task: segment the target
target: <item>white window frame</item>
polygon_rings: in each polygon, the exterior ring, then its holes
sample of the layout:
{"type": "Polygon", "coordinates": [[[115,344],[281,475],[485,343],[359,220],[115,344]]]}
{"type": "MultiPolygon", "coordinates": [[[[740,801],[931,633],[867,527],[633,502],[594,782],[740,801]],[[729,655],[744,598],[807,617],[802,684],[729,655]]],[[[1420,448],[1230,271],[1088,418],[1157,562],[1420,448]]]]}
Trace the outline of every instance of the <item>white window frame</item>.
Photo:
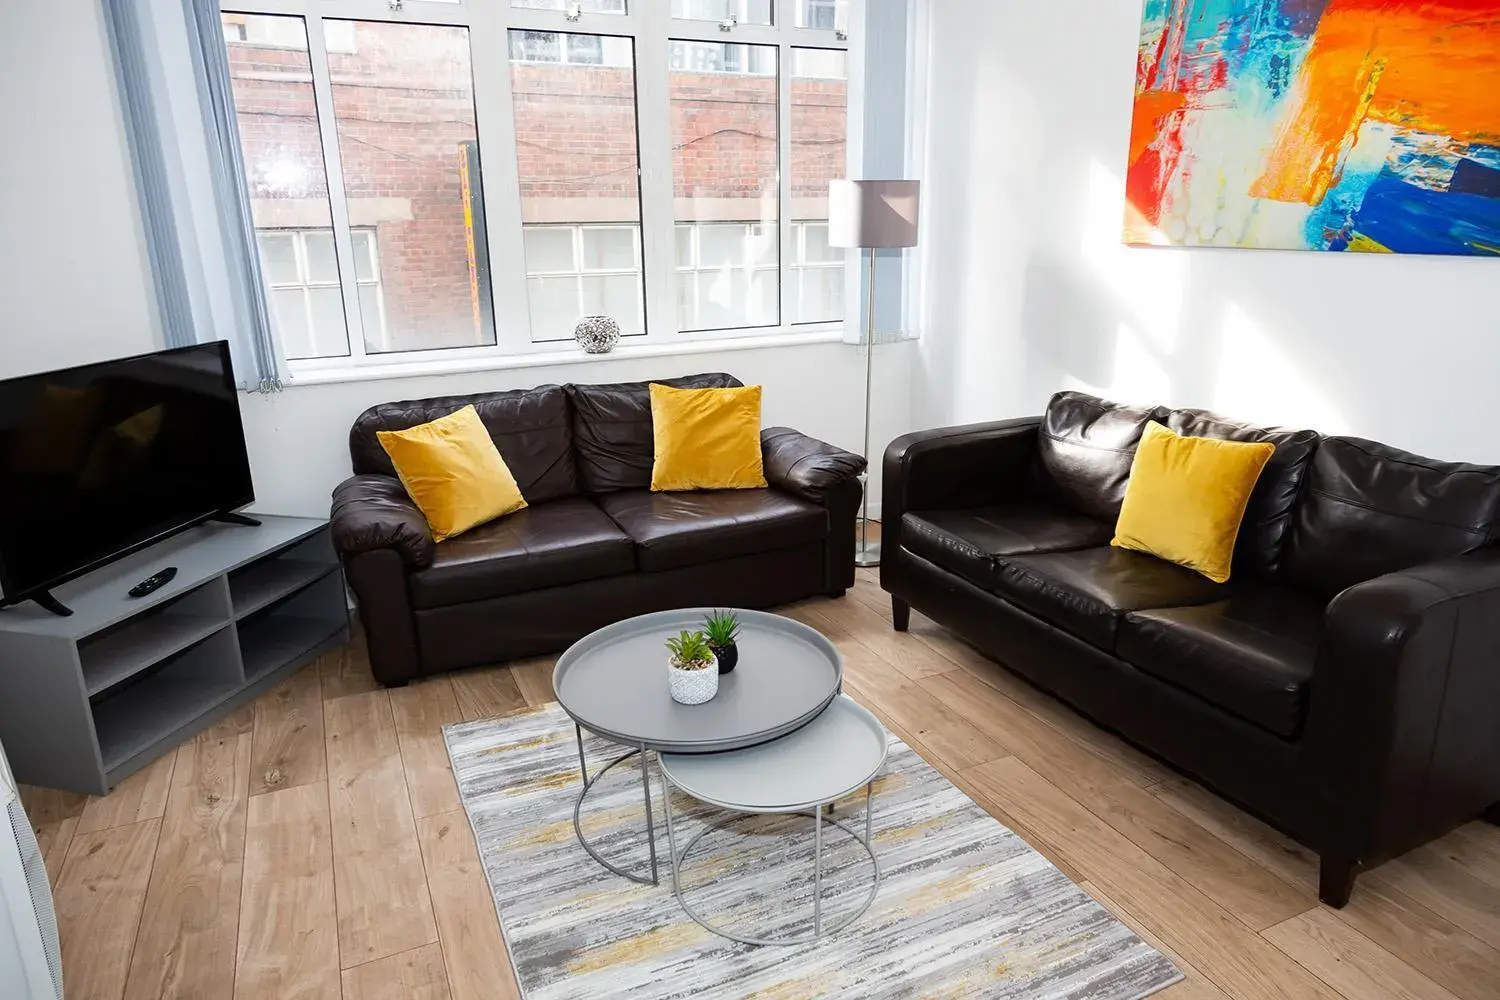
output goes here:
{"type": "MultiPolygon", "coordinates": [[[[572,245],[572,267],[566,270],[528,269],[527,279],[575,278],[575,299],[578,306],[577,315],[581,316],[585,313],[583,279],[595,277],[628,276],[636,278],[638,294],[638,309],[644,310],[643,297],[639,293],[641,271],[640,226],[635,223],[624,222],[618,223],[589,222],[585,223],[526,223],[522,229],[529,231],[545,229],[569,231],[572,245]],[[629,231],[632,240],[633,264],[632,268],[594,268],[586,266],[584,240],[585,232],[602,231],[629,231]]],[[[534,342],[541,344],[555,344],[568,341],[573,333],[548,338],[540,335],[540,331],[532,330],[532,334],[540,338],[534,342]]],[[[626,332],[624,336],[632,343],[643,342],[646,335],[626,332]]]]}
{"type": "MultiPolygon", "coordinates": [[[[574,22],[565,10],[512,7],[509,0],[405,0],[394,10],[388,0],[221,0],[225,13],[301,16],[305,22],[340,272],[349,276],[344,288],[350,350],[348,356],[288,361],[293,382],[301,372],[319,380],[376,369],[503,366],[531,355],[557,354],[559,341],[532,340],[511,84],[510,29],[631,37],[635,51],[645,332],[628,343],[660,350],[689,349],[704,341],[749,338],[781,341],[845,334],[848,321],[794,324],[785,307],[798,287],[801,271],[795,264],[790,167],[792,48],[842,49],[849,52],[848,177],[861,152],[857,66],[862,58],[862,32],[795,27],[797,0],[774,0],[772,26],[738,24],[726,32],[716,21],[672,18],[668,0],[630,0],[625,14],[584,12],[574,22]],[[353,252],[323,26],[324,19],[463,26],[469,30],[477,134],[484,168],[482,187],[496,344],[382,353],[367,352],[354,275],[353,252]],[[778,326],[698,331],[679,331],[673,168],[671,147],[669,43],[673,40],[775,46],[778,50],[779,217],[781,322],[778,326]]],[[[865,0],[850,0],[850,25],[863,25],[865,0]]]]}

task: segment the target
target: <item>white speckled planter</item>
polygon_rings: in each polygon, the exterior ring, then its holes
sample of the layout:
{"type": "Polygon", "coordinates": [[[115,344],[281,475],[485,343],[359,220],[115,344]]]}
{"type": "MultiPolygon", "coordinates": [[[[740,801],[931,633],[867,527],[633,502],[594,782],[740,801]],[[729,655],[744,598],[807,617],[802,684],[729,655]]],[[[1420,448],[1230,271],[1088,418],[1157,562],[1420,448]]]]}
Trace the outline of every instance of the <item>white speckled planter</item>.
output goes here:
{"type": "Polygon", "coordinates": [[[718,693],[719,675],[716,664],[711,662],[707,667],[696,670],[685,670],[674,667],[669,658],[667,666],[669,691],[673,700],[686,705],[695,705],[702,704],[712,699],[718,693]]]}

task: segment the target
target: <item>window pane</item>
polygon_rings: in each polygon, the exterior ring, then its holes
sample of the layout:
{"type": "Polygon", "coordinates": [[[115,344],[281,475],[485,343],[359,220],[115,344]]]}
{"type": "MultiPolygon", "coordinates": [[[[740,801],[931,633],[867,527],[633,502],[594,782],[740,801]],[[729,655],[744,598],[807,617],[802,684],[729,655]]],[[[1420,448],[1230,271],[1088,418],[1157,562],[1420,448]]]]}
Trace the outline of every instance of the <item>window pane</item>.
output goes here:
{"type": "MultiPolygon", "coordinates": [[[[590,13],[627,14],[627,0],[578,0],[582,13],[590,13]]],[[[574,0],[511,0],[512,8],[552,10],[569,10],[574,0]]]]}
{"type": "Polygon", "coordinates": [[[672,0],[672,17],[688,19],[722,21],[733,15],[740,24],[772,25],[772,0],[672,0]]]}
{"type": "Polygon", "coordinates": [[[674,229],[676,252],[676,263],[678,268],[688,268],[693,266],[693,255],[692,242],[694,226],[686,225],[676,225],[674,229]]]}
{"type": "Polygon", "coordinates": [[[620,228],[584,228],[582,232],[583,270],[634,270],[636,266],[635,254],[637,239],[634,229],[620,228]]]}
{"type": "Polygon", "coordinates": [[[768,310],[759,291],[752,295],[750,267],[779,264],[778,117],[778,85],[775,71],[776,49],[772,46],[717,45],[721,49],[745,49],[751,66],[770,67],[768,75],[747,70],[726,74],[673,68],[669,76],[675,196],[678,221],[706,224],[700,231],[700,255],[697,266],[712,273],[700,275],[695,319],[687,329],[715,329],[779,324],[774,295],[768,310]]]}
{"type": "Polygon", "coordinates": [[[353,230],[352,237],[357,281],[362,282],[379,281],[378,265],[375,255],[375,246],[376,234],[370,230],[353,230]]]}
{"type": "Polygon", "coordinates": [[[307,293],[312,326],[311,332],[315,356],[328,356],[334,346],[338,345],[343,334],[344,309],[341,289],[335,286],[310,288],[307,293]]]}
{"type": "Polygon", "coordinates": [[[554,272],[575,272],[573,228],[564,226],[527,226],[523,231],[526,260],[529,273],[554,272]]]}
{"type": "Polygon", "coordinates": [[[359,286],[358,293],[363,321],[368,328],[373,327],[378,331],[383,332],[383,314],[380,287],[375,284],[367,284],[359,286]]]}
{"type": "MultiPolygon", "coordinates": [[[[843,262],[843,253],[827,246],[828,191],[830,181],[847,176],[847,52],[794,47],[792,54],[790,125],[791,133],[791,184],[794,220],[803,220],[802,262],[843,262]]],[[[789,305],[792,324],[842,320],[842,292],[829,298],[826,290],[842,280],[843,271],[841,266],[831,269],[834,275],[818,278],[820,292],[817,296],[797,295],[789,305]]]]}
{"type": "Polygon", "coordinates": [[[301,284],[296,257],[295,236],[290,233],[283,233],[259,231],[257,237],[262,264],[264,280],[269,284],[301,284]]]}
{"type": "Polygon", "coordinates": [[[602,275],[582,277],[583,307],[585,314],[611,316],[619,322],[622,332],[639,332],[642,325],[640,320],[639,283],[633,275],[602,275]]]}
{"type": "Polygon", "coordinates": [[[303,236],[307,267],[307,280],[309,284],[338,284],[339,274],[335,253],[333,235],[331,230],[305,232],[303,236]]]}
{"type": "Polygon", "coordinates": [[[799,272],[798,302],[794,305],[802,322],[836,321],[842,318],[844,288],[843,269],[839,267],[802,268],[799,272]]]}
{"type": "MultiPolygon", "coordinates": [[[[246,170],[246,182],[262,254],[262,267],[267,283],[300,283],[304,278],[297,269],[293,233],[264,234],[264,230],[313,229],[331,230],[332,217],[304,24],[301,17],[237,14],[223,15],[233,93],[246,170]]],[[[272,319],[289,357],[343,356],[350,353],[341,302],[337,314],[325,309],[317,348],[308,326],[303,292],[296,288],[285,295],[272,294],[272,319]]]]}
{"type": "MultiPolygon", "coordinates": [[[[584,261],[574,263],[570,245],[567,270],[608,268],[632,272],[615,284],[631,284],[633,294],[602,296],[600,309],[630,309],[614,316],[626,335],[644,333],[638,303],[641,297],[640,240],[640,205],[633,47],[628,37],[560,35],[563,51],[599,51],[605,64],[541,63],[516,58],[513,31],[511,74],[523,223],[527,225],[526,266],[529,277],[563,269],[555,244],[543,245],[540,225],[548,224],[571,240],[576,227],[583,226],[584,261]]],[[[570,339],[580,312],[576,279],[570,279],[572,306],[563,311],[559,294],[549,282],[529,281],[533,341],[570,339]]]]}
{"type": "Polygon", "coordinates": [[[558,341],[571,339],[578,320],[585,314],[580,301],[577,276],[562,277],[535,277],[528,279],[529,312],[535,341],[558,341]]]}
{"type": "Polygon", "coordinates": [[[488,259],[481,221],[483,217],[468,33],[463,27],[353,21],[354,53],[329,53],[333,103],[351,221],[379,228],[385,328],[373,319],[365,323],[365,349],[373,353],[481,345],[495,343],[488,291],[488,259]]]}
{"type": "Polygon", "coordinates": [[[797,0],[794,4],[796,26],[802,28],[848,31],[848,0],[797,0]]]}

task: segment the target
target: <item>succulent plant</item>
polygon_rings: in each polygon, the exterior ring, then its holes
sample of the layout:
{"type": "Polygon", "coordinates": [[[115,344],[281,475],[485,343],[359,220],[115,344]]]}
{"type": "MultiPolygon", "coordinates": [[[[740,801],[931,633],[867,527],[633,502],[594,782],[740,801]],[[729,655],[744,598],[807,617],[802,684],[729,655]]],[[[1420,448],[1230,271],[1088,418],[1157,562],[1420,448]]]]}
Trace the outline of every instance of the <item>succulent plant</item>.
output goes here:
{"type": "Polygon", "coordinates": [[[666,639],[666,646],[671,656],[671,663],[675,668],[685,670],[702,670],[714,664],[714,655],[707,638],[701,630],[691,632],[683,630],[680,635],[666,639]]]}
{"type": "Polygon", "coordinates": [[[737,640],[740,624],[737,615],[731,611],[716,610],[705,618],[702,630],[710,646],[717,650],[733,645],[737,640]]]}

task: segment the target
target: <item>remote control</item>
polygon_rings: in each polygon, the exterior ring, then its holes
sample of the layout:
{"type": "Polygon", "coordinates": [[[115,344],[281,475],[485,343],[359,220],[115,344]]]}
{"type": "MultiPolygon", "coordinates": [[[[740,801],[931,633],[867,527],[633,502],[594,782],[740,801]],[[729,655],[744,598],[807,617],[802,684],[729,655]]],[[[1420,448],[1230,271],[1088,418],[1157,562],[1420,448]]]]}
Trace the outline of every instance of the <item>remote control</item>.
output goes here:
{"type": "Polygon", "coordinates": [[[169,566],[140,582],[130,589],[128,593],[131,598],[138,598],[143,597],[153,592],[172,580],[177,573],[177,567],[169,566]]]}

